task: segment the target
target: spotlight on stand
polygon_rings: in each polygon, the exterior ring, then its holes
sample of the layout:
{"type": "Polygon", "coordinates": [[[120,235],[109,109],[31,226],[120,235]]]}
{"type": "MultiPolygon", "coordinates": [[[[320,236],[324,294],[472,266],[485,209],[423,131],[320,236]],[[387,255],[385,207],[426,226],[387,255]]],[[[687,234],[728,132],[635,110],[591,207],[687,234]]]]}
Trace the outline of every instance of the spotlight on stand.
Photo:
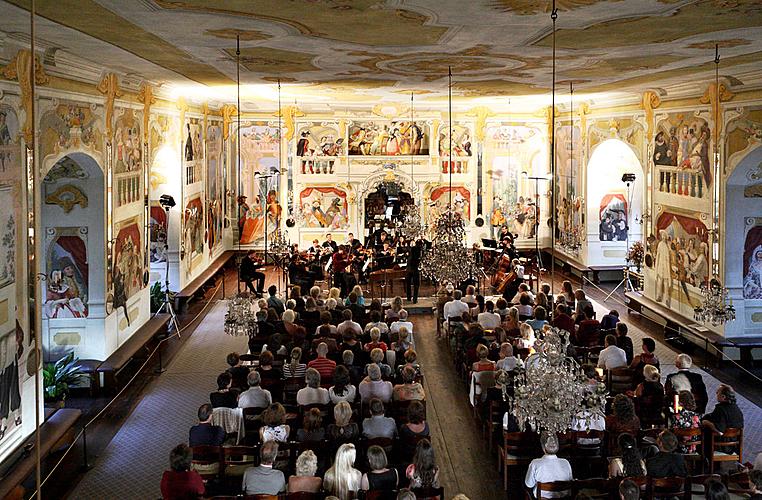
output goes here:
{"type": "Polygon", "coordinates": [[[629,183],[634,182],[636,179],[636,175],[633,173],[624,173],[622,177],[622,182],[629,183]]]}
{"type": "Polygon", "coordinates": [[[160,196],[159,201],[160,205],[166,210],[168,210],[176,206],[176,203],[174,199],[171,195],[170,195],[165,194],[160,196]]]}

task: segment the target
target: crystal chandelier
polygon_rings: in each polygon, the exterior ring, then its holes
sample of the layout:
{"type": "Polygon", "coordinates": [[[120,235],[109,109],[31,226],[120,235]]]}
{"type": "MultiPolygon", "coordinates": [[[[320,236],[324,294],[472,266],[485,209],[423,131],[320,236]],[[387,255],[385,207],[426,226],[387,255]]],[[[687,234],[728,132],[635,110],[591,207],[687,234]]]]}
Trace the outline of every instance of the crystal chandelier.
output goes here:
{"type": "Polygon", "coordinates": [[[414,241],[419,238],[423,238],[428,231],[428,227],[421,217],[421,211],[419,206],[415,205],[408,205],[405,209],[399,223],[398,233],[403,236],[409,241],[414,241]]]}
{"type": "Polygon", "coordinates": [[[227,335],[234,336],[256,336],[258,329],[254,307],[257,299],[252,295],[239,294],[228,300],[228,310],[226,313],[224,321],[224,330],[227,335]]]}
{"type": "Polygon", "coordinates": [[[716,278],[712,278],[708,285],[703,283],[700,287],[702,298],[701,304],[694,308],[694,319],[698,322],[705,323],[709,322],[714,326],[724,325],[727,322],[735,320],[736,314],[735,309],[732,303],[732,297],[729,300],[728,289],[722,286],[721,282],[716,278]]]}
{"type": "Polygon", "coordinates": [[[449,282],[453,284],[457,284],[476,275],[476,265],[471,250],[464,245],[466,233],[465,222],[460,212],[447,208],[434,223],[433,232],[432,247],[424,256],[421,263],[421,270],[423,274],[434,281],[441,283],[449,282]]]}
{"type": "Polygon", "coordinates": [[[607,391],[603,383],[591,385],[577,361],[566,355],[569,344],[569,333],[552,327],[535,344],[536,353],[529,356],[524,363],[524,368],[515,379],[514,395],[512,399],[512,410],[523,432],[527,424],[536,431],[544,430],[555,433],[562,433],[570,429],[574,419],[590,423],[593,418],[603,416],[606,402],[607,391]]]}

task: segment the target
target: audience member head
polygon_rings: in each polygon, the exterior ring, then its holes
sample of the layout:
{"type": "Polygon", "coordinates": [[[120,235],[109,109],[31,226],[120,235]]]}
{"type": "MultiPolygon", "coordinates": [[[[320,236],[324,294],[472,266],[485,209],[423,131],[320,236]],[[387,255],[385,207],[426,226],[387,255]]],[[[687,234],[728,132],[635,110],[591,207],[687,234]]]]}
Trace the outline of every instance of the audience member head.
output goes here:
{"type": "Polygon", "coordinates": [[[571,282],[565,279],[562,283],[562,289],[563,293],[568,295],[570,296],[574,295],[573,287],[571,282]]]}
{"type": "Polygon", "coordinates": [[[463,295],[461,291],[457,289],[453,291],[453,300],[461,300],[463,295]]]}
{"type": "Polygon", "coordinates": [[[513,349],[512,345],[508,342],[503,342],[500,346],[499,356],[502,358],[510,357],[513,356],[513,349]]]}
{"type": "Polygon", "coordinates": [[[272,465],[277,457],[278,449],[278,442],[271,440],[264,442],[260,449],[260,463],[263,465],[272,465]]]}
{"type": "Polygon", "coordinates": [[[377,364],[373,363],[367,366],[368,376],[371,381],[380,381],[382,377],[381,370],[377,364]]]}
{"type": "Polygon", "coordinates": [[[692,393],[688,390],[681,390],[678,394],[678,401],[679,405],[685,410],[696,412],[696,404],[695,399],[692,393]]]}
{"type": "Polygon", "coordinates": [[[373,416],[383,416],[385,413],[385,409],[383,403],[380,399],[376,398],[372,398],[369,405],[371,414],[373,416]]]}
{"type": "Polygon", "coordinates": [[[266,310],[268,309],[268,305],[266,299],[262,298],[260,298],[259,300],[258,298],[257,304],[258,310],[266,310]]]}
{"type": "Polygon", "coordinates": [[[615,396],[612,406],[613,415],[620,420],[625,422],[630,421],[635,418],[635,411],[634,404],[631,398],[624,394],[619,394],[615,396]]]}
{"type": "Polygon", "coordinates": [[[409,332],[406,326],[401,326],[398,331],[398,343],[404,343],[408,342],[409,334],[409,332]]]}
{"type": "Polygon", "coordinates": [[[229,388],[232,380],[232,377],[229,372],[226,371],[217,376],[217,382],[218,390],[224,390],[229,388]]]}
{"type": "Polygon", "coordinates": [[[332,287],[329,291],[329,298],[335,299],[338,303],[338,299],[340,298],[340,289],[336,287],[332,287]]]}
{"type": "Polygon", "coordinates": [[[708,500],[729,500],[730,496],[728,491],[725,485],[720,481],[716,479],[711,478],[706,481],[705,486],[705,498],[708,500]]]}
{"type": "Polygon", "coordinates": [[[378,311],[380,314],[383,310],[383,305],[380,299],[376,298],[373,298],[371,302],[369,308],[370,311],[378,311]]]}
{"type": "Polygon", "coordinates": [[[736,394],[733,388],[726,384],[722,384],[717,388],[716,394],[718,402],[722,402],[726,403],[735,404],[736,402],[736,394]]]}
{"type": "Polygon", "coordinates": [[[643,475],[642,457],[638,447],[637,439],[631,434],[627,433],[623,433],[618,436],[617,441],[621,454],[623,474],[627,477],[634,477],[643,475]]]}
{"type": "Polygon", "coordinates": [[[379,364],[383,363],[384,359],[384,353],[382,349],[380,348],[373,348],[370,352],[369,358],[370,356],[371,363],[379,364]]]}
{"type": "Polygon", "coordinates": [[[348,366],[352,366],[354,362],[354,352],[351,350],[347,349],[343,351],[342,356],[342,360],[344,365],[348,366]]]}
{"type": "Polygon", "coordinates": [[[609,315],[614,317],[619,318],[619,313],[617,310],[613,309],[609,311],[609,315]]]}
{"type": "Polygon", "coordinates": [[[318,334],[320,338],[330,337],[331,333],[331,326],[326,324],[322,324],[318,329],[318,334]]]}
{"type": "Polygon", "coordinates": [[[358,299],[359,301],[359,297],[363,297],[363,291],[361,286],[359,285],[355,285],[353,288],[351,293],[354,293],[355,295],[358,299]]]}
{"type": "Polygon", "coordinates": [[[410,348],[405,352],[404,356],[406,363],[413,365],[417,360],[417,354],[415,350],[411,348],[410,348]]]}
{"type": "Polygon", "coordinates": [[[620,482],[618,490],[621,500],[639,500],[641,492],[639,486],[635,482],[630,479],[625,479],[620,482]]]}
{"type": "Polygon", "coordinates": [[[190,470],[192,459],[192,450],[187,444],[181,443],[173,448],[170,453],[170,470],[177,472],[184,472],[190,470]]]}
{"type": "Polygon", "coordinates": [[[256,313],[256,320],[259,322],[265,322],[267,321],[268,313],[268,309],[259,309],[256,313]]]}
{"type": "Polygon", "coordinates": [[[472,296],[475,294],[476,290],[474,286],[472,285],[468,285],[466,288],[466,295],[471,296],[472,296]]]}
{"type": "Polygon", "coordinates": [[[538,292],[538,293],[535,297],[535,305],[536,307],[540,307],[547,308],[548,304],[547,295],[543,292],[538,292]]]}
{"type": "Polygon", "coordinates": [[[399,318],[399,320],[404,322],[405,321],[408,319],[408,314],[407,310],[403,309],[401,309],[398,314],[399,318]]]}
{"type": "MultiPolygon", "coordinates": [[[[304,450],[298,457],[296,461],[296,475],[304,477],[315,476],[318,464],[317,457],[312,450],[304,450]]],[[[320,414],[319,410],[315,409],[320,414]]]]}
{"type": "Polygon", "coordinates": [[[291,292],[289,296],[289,299],[296,301],[296,299],[300,298],[302,294],[300,285],[294,285],[291,290],[291,292]]]}
{"type": "Polygon", "coordinates": [[[318,300],[321,293],[321,289],[317,286],[314,286],[310,288],[309,295],[314,301],[318,300]]]}
{"type": "Polygon", "coordinates": [[[677,355],[675,365],[678,370],[685,369],[690,369],[692,366],[692,358],[688,354],[682,353],[677,355]]]}
{"type": "Polygon", "coordinates": [[[566,307],[565,303],[558,303],[555,310],[556,310],[556,317],[560,316],[561,314],[566,315],[567,308],[566,307]]]}
{"type": "Polygon", "coordinates": [[[353,317],[352,311],[349,309],[344,309],[342,312],[342,319],[345,321],[352,321],[353,317]]]}
{"type": "Polygon", "coordinates": [[[544,454],[549,455],[554,455],[558,452],[559,448],[559,444],[557,436],[553,433],[543,431],[541,434],[541,444],[544,454]]]}
{"type": "Polygon", "coordinates": [[[310,388],[316,389],[316,388],[320,387],[321,379],[321,375],[316,369],[312,368],[307,368],[305,375],[305,379],[306,385],[310,388]]]}
{"type": "Polygon", "coordinates": [[[232,352],[227,355],[226,360],[227,364],[232,367],[234,367],[238,365],[240,361],[240,357],[238,353],[236,352],[232,352]]]}
{"type": "Polygon", "coordinates": [[[530,304],[531,300],[529,296],[526,292],[521,292],[520,296],[519,297],[519,301],[520,305],[525,306],[531,305],[530,304]]]}
{"type": "Polygon", "coordinates": [[[304,414],[303,421],[303,427],[306,431],[310,432],[318,430],[322,427],[322,416],[321,411],[317,408],[311,408],[304,414]]]}
{"type": "Polygon", "coordinates": [[[545,307],[541,306],[537,306],[534,311],[534,315],[536,320],[538,320],[542,321],[546,320],[547,314],[545,307]]]}
{"type": "Polygon", "coordinates": [[[476,348],[476,354],[479,360],[480,361],[486,361],[489,354],[489,349],[483,344],[479,344],[476,348]]]}
{"type": "Polygon", "coordinates": [[[314,298],[310,296],[305,301],[305,309],[309,311],[313,311],[317,308],[317,304],[314,298]]]}
{"type": "MultiPolygon", "coordinates": [[[[397,495],[396,500],[416,500],[416,496],[414,492],[408,488],[400,489],[397,495]]],[[[457,499],[458,500],[470,500],[467,498],[463,499],[457,499]]],[[[453,500],[456,500],[454,497],[453,500]]]]}
{"type": "Polygon", "coordinates": [[[543,283],[540,288],[541,292],[545,294],[547,296],[546,297],[550,295],[551,291],[551,287],[550,284],[546,283],[543,283]]]}
{"type": "Polygon", "coordinates": [[[333,407],[335,424],[340,427],[344,427],[349,425],[352,415],[352,409],[349,403],[345,401],[341,401],[333,407]]]}
{"type": "Polygon", "coordinates": [[[643,367],[643,374],[645,381],[650,382],[660,382],[660,374],[658,368],[652,365],[648,364],[643,367]]]}
{"type": "Polygon", "coordinates": [[[260,368],[265,367],[272,367],[274,359],[273,353],[269,350],[265,350],[260,354],[259,361],[260,368]]]}
{"type": "Polygon", "coordinates": [[[335,310],[337,306],[337,302],[335,298],[329,298],[325,301],[325,305],[328,311],[330,311],[335,310]]]}
{"type": "Polygon", "coordinates": [[[576,301],[585,300],[586,296],[584,291],[581,289],[576,289],[574,293],[575,299],[576,301]]]}
{"type": "Polygon", "coordinates": [[[349,303],[355,305],[353,304],[357,304],[358,300],[358,296],[356,293],[352,292],[350,292],[348,296],[349,303]]]}
{"type": "Polygon", "coordinates": [[[677,448],[679,443],[677,438],[672,432],[668,430],[663,430],[659,435],[657,439],[657,444],[660,450],[664,452],[670,453],[674,452],[677,448]]]}
{"type": "Polygon", "coordinates": [[[379,323],[381,320],[381,312],[377,310],[371,310],[369,317],[371,323],[379,323]]]}
{"type": "Polygon", "coordinates": [[[377,445],[373,445],[368,448],[367,452],[368,464],[371,471],[375,472],[382,471],[386,469],[388,464],[387,457],[383,448],[377,445]]]}
{"type": "Polygon", "coordinates": [[[268,294],[273,297],[276,296],[277,292],[277,287],[274,285],[270,285],[268,288],[268,294]]]}
{"type": "Polygon", "coordinates": [[[264,411],[262,415],[262,419],[265,426],[272,427],[276,427],[285,424],[286,420],[286,413],[285,409],[282,404],[277,402],[272,404],[266,409],[264,411]]]}
{"type": "Polygon", "coordinates": [[[595,316],[595,312],[592,306],[588,305],[583,308],[583,309],[585,316],[589,319],[593,319],[595,316]]]}
{"type": "Polygon", "coordinates": [[[296,306],[296,300],[291,298],[287,300],[285,304],[285,309],[288,310],[295,310],[296,306]]]}
{"type": "Polygon", "coordinates": [[[377,327],[372,327],[370,330],[370,337],[372,342],[374,343],[378,343],[380,339],[381,335],[380,329],[377,327]]]}
{"type": "Polygon", "coordinates": [[[617,344],[616,337],[611,334],[607,334],[604,341],[606,347],[612,346],[616,346],[617,344]]]}
{"type": "Polygon", "coordinates": [[[502,297],[501,297],[499,298],[498,298],[495,305],[498,310],[504,310],[507,306],[508,305],[506,300],[502,297]]]}
{"type": "Polygon", "coordinates": [[[295,320],[295,313],[293,310],[289,309],[282,314],[282,321],[285,323],[289,324],[293,324],[295,320]]]}
{"type": "Polygon", "coordinates": [[[628,328],[626,324],[622,322],[618,322],[615,328],[615,329],[617,336],[622,337],[623,337],[627,336],[628,332],[628,328]]]}
{"type": "Polygon", "coordinates": [[[356,449],[353,443],[345,443],[340,446],[336,452],[334,464],[329,471],[333,472],[333,477],[336,484],[335,488],[338,498],[348,498],[348,480],[352,475],[354,463],[356,458],[356,449]]]}
{"type": "Polygon", "coordinates": [[[434,481],[436,473],[436,461],[433,447],[428,439],[424,438],[418,442],[413,459],[415,470],[421,481],[421,485],[425,487],[431,486],[434,481]]]}
{"type": "Polygon", "coordinates": [[[391,304],[391,309],[395,312],[399,312],[403,307],[403,302],[401,297],[399,296],[395,296],[392,301],[391,304]]]}
{"type": "Polygon", "coordinates": [[[485,302],[485,307],[486,311],[491,313],[494,311],[495,305],[493,301],[489,300],[485,302]]]}
{"type": "Polygon", "coordinates": [[[259,372],[257,371],[253,370],[251,371],[250,371],[247,377],[247,383],[249,387],[257,387],[260,385],[261,381],[261,377],[259,372]]]}
{"type": "Polygon", "coordinates": [[[402,374],[402,380],[404,384],[412,384],[415,382],[416,372],[415,368],[409,366],[405,366],[402,371],[401,376],[402,374]]]}
{"type": "Polygon", "coordinates": [[[521,323],[519,327],[520,331],[521,337],[525,340],[531,341],[534,337],[534,330],[531,325],[525,323],[521,323]]]}
{"type": "Polygon", "coordinates": [[[417,400],[412,400],[408,407],[407,414],[408,422],[412,424],[418,425],[422,424],[425,420],[426,416],[425,407],[422,402],[417,400]]]}
{"type": "Polygon", "coordinates": [[[344,365],[340,364],[336,366],[334,372],[333,381],[334,383],[333,390],[335,394],[339,396],[343,396],[347,392],[347,387],[351,384],[349,371],[344,365]]]}
{"type": "Polygon", "coordinates": [[[278,314],[275,309],[271,308],[270,308],[266,310],[266,321],[272,324],[274,324],[279,321],[279,317],[278,314]]]}
{"type": "Polygon", "coordinates": [[[642,348],[644,353],[649,353],[649,354],[654,352],[656,347],[655,341],[651,338],[645,337],[642,341],[642,348]]]}
{"type": "Polygon", "coordinates": [[[200,406],[197,413],[198,419],[200,423],[210,423],[213,411],[211,404],[205,403],[200,406]]]}
{"type": "Polygon", "coordinates": [[[316,348],[316,352],[318,357],[323,358],[327,356],[329,349],[327,343],[323,342],[320,342],[316,348]]]}
{"type": "Polygon", "coordinates": [[[528,284],[526,283],[521,283],[518,288],[518,291],[523,292],[529,292],[530,290],[530,288],[528,284]]]}
{"type": "Polygon", "coordinates": [[[302,349],[299,347],[295,347],[291,350],[290,357],[291,363],[293,370],[297,367],[301,360],[302,354],[302,349]]]}

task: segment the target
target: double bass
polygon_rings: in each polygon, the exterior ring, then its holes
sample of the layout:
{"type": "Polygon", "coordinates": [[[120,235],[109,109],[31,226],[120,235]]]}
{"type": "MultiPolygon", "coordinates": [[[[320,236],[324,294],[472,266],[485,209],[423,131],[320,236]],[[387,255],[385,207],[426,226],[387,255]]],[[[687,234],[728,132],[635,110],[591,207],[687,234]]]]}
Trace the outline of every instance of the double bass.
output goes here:
{"type": "Polygon", "coordinates": [[[512,266],[510,257],[507,255],[502,255],[496,263],[496,270],[491,279],[491,284],[498,293],[503,293],[508,285],[518,277],[512,266]]]}

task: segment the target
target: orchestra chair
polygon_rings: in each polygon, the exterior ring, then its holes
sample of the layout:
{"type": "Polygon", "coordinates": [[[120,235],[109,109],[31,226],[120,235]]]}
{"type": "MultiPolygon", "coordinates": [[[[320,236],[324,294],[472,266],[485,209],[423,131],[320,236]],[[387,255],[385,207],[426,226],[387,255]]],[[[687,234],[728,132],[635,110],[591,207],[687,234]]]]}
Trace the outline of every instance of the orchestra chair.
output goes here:
{"type": "MultiPolygon", "coordinates": [[[[508,432],[503,430],[503,443],[498,448],[498,457],[499,467],[503,472],[503,481],[504,489],[508,492],[509,474],[509,468],[515,468],[526,469],[532,460],[541,456],[542,454],[539,441],[539,435],[534,432],[508,432]]],[[[517,476],[523,485],[523,474],[518,474],[517,476]]]]}
{"type": "Polygon", "coordinates": [[[707,459],[709,466],[709,473],[713,475],[715,468],[715,463],[720,462],[741,462],[743,442],[743,429],[739,428],[727,428],[721,437],[713,433],[709,432],[707,451],[707,459]],[[717,439],[722,437],[722,441],[717,439]]]}

